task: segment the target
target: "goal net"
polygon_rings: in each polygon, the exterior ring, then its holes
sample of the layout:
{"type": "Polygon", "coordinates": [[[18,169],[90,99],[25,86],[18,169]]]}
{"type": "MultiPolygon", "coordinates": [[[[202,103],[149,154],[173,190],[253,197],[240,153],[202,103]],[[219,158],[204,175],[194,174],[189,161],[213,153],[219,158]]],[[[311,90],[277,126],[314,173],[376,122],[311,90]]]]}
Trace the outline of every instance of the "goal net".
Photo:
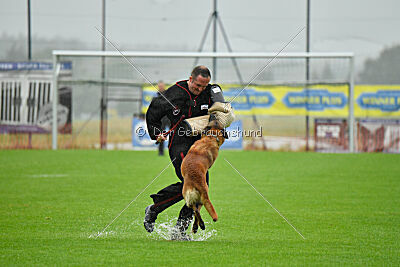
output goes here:
{"type": "MultiPolygon", "coordinates": [[[[231,101],[237,116],[236,128],[239,133],[231,138],[231,142],[238,142],[232,148],[245,149],[292,150],[313,150],[316,146],[314,118],[329,118],[345,120],[350,122],[343,137],[347,139],[345,149],[351,150],[353,133],[352,99],[353,81],[353,55],[349,53],[272,53],[204,53],[170,52],[138,52],[126,51],[120,52],[82,51],[53,51],[55,66],[64,61],[72,63],[72,74],[69,78],[54,75],[53,82],[58,87],[67,86],[72,88],[72,112],[73,122],[71,135],[57,136],[57,132],[53,131],[54,137],[52,147],[88,147],[99,148],[106,141],[106,147],[113,148],[135,147],[137,123],[141,121],[150,101],[155,94],[157,81],[162,80],[168,87],[177,81],[188,79],[194,65],[204,65],[210,68],[212,75],[212,83],[221,84],[226,101],[231,101]],[[104,61],[104,75],[101,74],[104,61]]],[[[138,138],[136,143],[139,147],[142,139],[138,138]]]]}

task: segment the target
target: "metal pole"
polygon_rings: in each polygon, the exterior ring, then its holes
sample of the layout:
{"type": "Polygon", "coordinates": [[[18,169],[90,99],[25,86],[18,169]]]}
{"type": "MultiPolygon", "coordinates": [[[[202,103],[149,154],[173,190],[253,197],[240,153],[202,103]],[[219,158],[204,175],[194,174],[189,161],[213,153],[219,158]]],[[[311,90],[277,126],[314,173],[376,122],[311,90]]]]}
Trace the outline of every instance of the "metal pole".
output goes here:
{"type": "Polygon", "coordinates": [[[355,153],[354,144],[354,126],[355,122],[354,111],[354,72],[354,65],[355,67],[354,61],[354,57],[350,57],[350,73],[349,94],[349,117],[348,119],[349,123],[348,128],[349,126],[349,152],[353,153],[354,151],[355,153]]]}
{"type": "MultiPolygon", "coordinates": [[[[101,104],[100,111],[100,145],[101,149],[105,149],[107,144],[107,88],[104,83],[102,85],[101,101],[100,106],[101,104]]],[[[102,34],[104,37],[106,33],[105,26],[106,28],[105,19],[105,0],[102,0],[102,34]]],[[[105,58],[103,55],[101,58],[101,77],[102,81],[106,80],[105,79],[105,58]]],[[[106,42],[105,38],[102,38],[102,51],[105,51],[106,43],[106,42]]]]}
{"type": "MultiPolygon", "coordinates": [[[[310,0],[307,0],[307,13],[306,20],[307,18],[306,27],[306,52],[309,53],[310,51],[310,0]]],[[[309,151],[309,117],[307,108],[307,104],[306,107],[306,133],[306,151],[309,151]]],[[[309,75],[309,59],[310,58],[306,57],[306,83],[308,89],[308,87],[308,83],[310,78],[309,75]]],[[[308,98],[308,93],[307,94],[307,100],[308,98]]],[[[308,92],[308,90],[307,88],[307,91],[305,92],[308,92]]]]}
{"type": "MultiPolygon", "coordinates": [[[[205,41],[207,37],[207,36],[210,26],[213,16],[213,14],[211,14],[208,19],[205,30],[202,37],[198,51],[198,52],[202,52],[205,41]]],[[[197,66],[199,59],[199,57],[196,57],[194,65],[194,67],[197,66]]]]}
{"type": "Polygon", "coordinates": [[[60,70],[60,66],[58,63],[58,57],[57,55],[53,55],[53,71],[52,92],[52,122],[52,148],[53,150],[57,150],[58,144],[57,140],[58,130],[58,124],[57,120],[58,116],[57,117],[58,96],[58,75],[60,70]]]}
{"type": "Polygon", "coordinates": [[[29,0],[27,2],[27,15],[28,33],[28,41],[27,39],[28,45],[28,60],[31,61],[31,1],[29,0]]]}
{"type": "MultiPolygon", "coordinates": [[[[217,50],[217,20],[218,16],[217,9],[217,0],[214,0],[214,10],[213,15],[214,19],[213,24],[213,52],[216,52],[217,50]]],[[[213,81],[216,81],[217,77],[217,61],[216,57],[213,57],[213,81]]]]}
{"type": "MultiPolygon", "coordinates": [[[[227,48],[229,52],[233,52],[233,51],[229,42],[229,40],[222,23],[221,19],[218,16],[218,20],[222,34],[224,38],[227,48]]],[[[240,83],[242,85],[244,84],[239,68],[236,60],[233,56],[231,59],[237,75],[240,83]]]]}

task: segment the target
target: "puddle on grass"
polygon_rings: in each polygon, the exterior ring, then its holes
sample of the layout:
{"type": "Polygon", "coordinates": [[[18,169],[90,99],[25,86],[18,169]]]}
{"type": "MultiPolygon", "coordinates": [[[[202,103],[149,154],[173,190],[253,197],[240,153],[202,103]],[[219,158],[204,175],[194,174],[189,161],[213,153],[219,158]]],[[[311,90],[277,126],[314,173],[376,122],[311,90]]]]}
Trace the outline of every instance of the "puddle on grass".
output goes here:
{"type": "MultiPolygon", "coordinates": [[[[135,220],[129,225],[122,227],[117,227],[116,231],[97,232],[89,235],[88,239],[93,239],[113,237],[122,237],[131,236],[132,234],[137,235],[138,233],[134,234],[136,230],[140,231],[139,235],[143,236],[144,235],[154,240],[165,240],[170,241],[172,232],[176,223],[176,218],[166,218],[162,220],[157,220],[155,226],[153,233],[147,233],[143,226],[143,220],[135,220]]],[[[213,227],[211,222],[205,222],[206,229],[204,230],[199,229],[196,234],[191,233],[192,223],[187,232],[187,233],[191,240],[192,241],[205,241],[211,239],[217,235],[217,232],[213,227]]]]}

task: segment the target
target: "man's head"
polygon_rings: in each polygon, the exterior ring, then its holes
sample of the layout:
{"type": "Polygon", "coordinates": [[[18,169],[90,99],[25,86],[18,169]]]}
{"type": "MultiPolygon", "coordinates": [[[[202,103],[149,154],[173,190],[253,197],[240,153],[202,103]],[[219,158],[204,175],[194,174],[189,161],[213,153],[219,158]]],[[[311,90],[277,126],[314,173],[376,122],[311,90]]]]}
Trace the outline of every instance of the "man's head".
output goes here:
{"type": "Polygon", "coordinates": [[[193,94],[198,95],[203,91],[204,91],[207,86],[210,82],[211,76],[210,72],[208,68],[204,66],[198,66],[193,69],[193,70],[189,79],[188,84],[189,89],[193,94]]]}
{"type": "Polygon", "coordinates": [[[158,87],[159,92],[161,93],[165,91],[165,83],[164,82],[160,80],[157,85],[158,87]]]}

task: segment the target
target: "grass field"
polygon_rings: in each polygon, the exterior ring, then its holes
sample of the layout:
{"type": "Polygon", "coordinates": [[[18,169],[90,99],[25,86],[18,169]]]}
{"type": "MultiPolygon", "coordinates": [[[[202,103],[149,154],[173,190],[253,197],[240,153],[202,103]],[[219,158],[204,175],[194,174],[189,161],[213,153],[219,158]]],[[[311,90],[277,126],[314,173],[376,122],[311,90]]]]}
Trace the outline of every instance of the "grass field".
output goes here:
{"type": "Polygon", "coordinates": [[[0,265],[115,265],[158,266],[181,265],[185,266],[230,265],[399,265],[400,258],[400,155],[386,154],[335,154],[260,152],[254,151],[236,152],[222,151],[211,171],[210,196],[219,216],[219,221],[214,223],[203,208],[202,213],[207,225],[206,231],[194,239],[203,241],[193,242],[168,241],[163,238],[168,234],[165,226],[172,225],[183,203],[174,206],[160,215],[157,221],[157,231],[149,235],[144,229],[142,223],[145,208],[150,202],[149,194],[154,193],[164,186],[177,181],[171,166],[151,185],[137,199],[106,231],[108,235],[92,238],[100,231],[150,183],[170,161],[167,157],[157,157],[155,152],[109,151],[10,151],[0,151],[0,265]],[[224,158],[228,160],[305,236],[304,240],[231,168],[224,158]]]}

